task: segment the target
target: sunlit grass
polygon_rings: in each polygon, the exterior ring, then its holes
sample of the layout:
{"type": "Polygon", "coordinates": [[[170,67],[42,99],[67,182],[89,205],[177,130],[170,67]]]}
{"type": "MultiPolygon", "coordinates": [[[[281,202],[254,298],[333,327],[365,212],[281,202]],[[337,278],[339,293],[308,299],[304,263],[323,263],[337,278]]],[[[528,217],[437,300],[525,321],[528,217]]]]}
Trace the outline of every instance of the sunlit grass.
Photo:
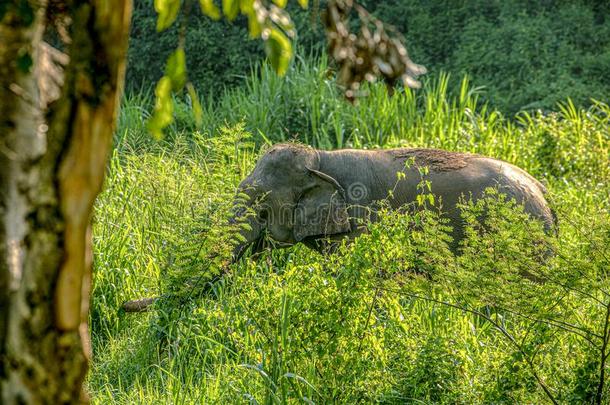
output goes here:
{"type": "MultiPolygon", "coordinates": [[[[443,76],[417,92],[399,90],[390,97],[383,86],[370,86],[369,95],[353,107],[342,99],[329,78],[326,63],[299,61],[284,80],[273,76],[266,67],[253,74],[246,88],[229,92],[216,100],[205,100],[204,124],[196,129],[187,101],[177,101],[177,120],[161,143],[152,141],[144,129],[150,109],[150,94],[137,94],[124,98],[105,190],[97,201],[94,223],[95,265],[91,322],[95,355],[88,385],[95,403],[305,403],[406,402],[474,403],[505,402],[540,403],[545,397],[508,343],[477,316],[446,306],[364,288],[373,276],[369,268],[359,268],[347,258],[332,262],[300,246],[266,255],[259,262],[243,261],[205,294],[194,296],[173,308],[171,299],[151,313],[132,315],[121,313],[120,304],[126,300],[183,291],[188,282],[176,276],[204,274],[225,264],[209,259],[230,249],[220,227],[230,206],[235,185],[253,167],[260,145],[294,138],[323,148],[352,147],[429,146],[480,153],[510,161],[528,170],[548,185],[552,202],[560,217],[560,241],[575,262],[584,263],[589,232],[582,232],[583,224],[608,224],[610,196],[610,108],[601,102],[585,112],[566,102],[553,114],[522,114],[512,120],[479,104],[466,79],[459,81],[443,76]],[[363,284],[342,288],[357,279],[363,284]]],[[[590,352],[573,338],[563,338],[540,354],[540,370],[563,400],[579,402],[590,399],[590,352]]]]}

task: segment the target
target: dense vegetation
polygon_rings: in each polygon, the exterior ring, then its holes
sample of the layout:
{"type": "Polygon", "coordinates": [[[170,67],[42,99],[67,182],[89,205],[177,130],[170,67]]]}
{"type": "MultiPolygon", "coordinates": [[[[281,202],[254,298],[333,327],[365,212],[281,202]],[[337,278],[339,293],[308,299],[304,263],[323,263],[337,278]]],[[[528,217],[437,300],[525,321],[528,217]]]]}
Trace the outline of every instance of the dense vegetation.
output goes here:
{"type": "Polygon", "coordinates": [[[609,400],[608,378],[599,375],[608,352],[610,301],[608,246],[610,242],[610,107],[600,102],[585,110],[566,102],[551,113],[522,113],[511,120],[478,102],[478,94],[467,82],[443,77],[428,81],[421,92],[401,91],[390,97],[382,86],[372,86],[358,107],[345,103],[333,88],[323,60],[320,64],[298,62],[283,81],[264,69],[253,74],[244,85],[207,104],[202,127],[195,126],[188,103],[176,101],[177,120],[165,140],[156,144],[146,132],[144,122],[151,108],[147,94],[136,94],[124,99],[105,191],[98,200],[94,226],[95,278],[91,316],[94,362],[88,385],[96,403],[345,403],[368,402],[504,403],[589,402],[597,398],[600,380],[606,382],[599,394],[609,400]],[[560,223],[558,238],[544,235],[538,225],[492,192],[479,204],[464,206],[470,231],[461,257],[448,252],[443,222],[432,209],[412,214],[389,213],[364,236],[335,254],[323,257],[301,246],[265,254],[259,260],[227,265],[231,235],[226,222],[236,184],[251,168],[267,143],[293,139],[327,148],[350,145],[356,147],[433,146],[485,154],[515,163],[546,183],[560,223]],[[162,297],[150,314],[127,315],[118,310],[123,301],[146,296],[162,297]],[[484,206],[490,213],[483,228],[472,218],[484,206]],[[460,89],[450,96],[446,89],[460,89]],[[227,275],[214,282],[221,271],[227,275]]]}
{"type": "MultiPolygon", "coordinates": [[[[406,35],[412,59],[427,66],[433,79],[444,71],[460,77],[466,73],[472,78],[473,86],[486,88],[482,96],[495,108],[510,115],[523,109],[532,110],[536,109],[553,110],[557,102],[571,97],[578,106],[589,106],[592,99],[603,100],[610,90],[610,3],[602,0],[577,1],[555,0],[535,2],[519,0],[510,1],[486,0],[450,2],[439,0],[415,1],[393,0],[377,1],[369,0],[360,2],[383,20],[395,26],[406,35]]],[[[210,21],[194,6],[186,33],[186,46],[190,76],[203,95],[218,95],[225,88],[242,84],[250,63],[260,61],[264,54],[260,43],[248,39],[245,19],[231,23],[210,21]]],[[[138,91],[143,85],[147,87],[161,76],[167,55],[177,45],[177,28],[158,35],[155,29],[155,16],[151,1],[136,1],[130,47],[127,83],[129,89],[138,91]]],[[[298,43],[301,54],[319,53],[324,47],[324,32],[314,13],[294,7],[291,11],[298,29],[298,43]]]]}

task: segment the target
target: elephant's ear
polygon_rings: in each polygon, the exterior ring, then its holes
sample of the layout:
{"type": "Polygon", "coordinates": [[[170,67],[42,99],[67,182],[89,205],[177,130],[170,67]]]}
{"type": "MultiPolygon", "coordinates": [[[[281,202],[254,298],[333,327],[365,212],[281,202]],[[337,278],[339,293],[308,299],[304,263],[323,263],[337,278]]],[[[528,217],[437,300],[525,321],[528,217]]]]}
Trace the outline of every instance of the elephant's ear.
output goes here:
{"type": "Polygon", "coordinates": [[[303,194],[296,207],[294,215],[294,227],[293,231],[295,240],[298,242],[309,236],[324,236],[341,233],[345,233],[351,231],[347,210],[344,190],[336,180],[327,174],[312,169],[308,169],[311,173],[315,183],[303,194]]]}

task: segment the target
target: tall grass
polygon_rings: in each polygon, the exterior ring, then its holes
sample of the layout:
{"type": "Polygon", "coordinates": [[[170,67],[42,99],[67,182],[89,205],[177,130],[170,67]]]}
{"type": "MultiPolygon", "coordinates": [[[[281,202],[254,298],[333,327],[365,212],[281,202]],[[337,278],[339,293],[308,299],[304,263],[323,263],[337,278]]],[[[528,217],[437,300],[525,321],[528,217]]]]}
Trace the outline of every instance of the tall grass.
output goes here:
{"type": "MultiPolygon", "coordinates": [[[[221,281],[210,284],[206,292],[181,301],[166,300],[149,313],[128,316],[119,310],[122,301],[147,296],[164,296],[193,287],[193,276],[224,268],[229,239],[221,225],[228,214],[235,185],[252,168],[261,145],[294,138],[323,148],[352,147],[430,146],[481,153],[519,164],[546,183],[560,219],[559,246],[567,260],[564,270],[578,269],[605,277],[608,263],[601,260],[610,226],[610,107],[598,101],[590,110],[578,110],[568,101],[551,114],[522,114],[510,120],[478,103],[479,89],[471,89],[466,78],[454,86],[447,75],[417,92],[402,90],[390,96],[382,85],[369,86],[369,96],[354,106],[347,104],[335,89],[324,60],[318,64],[300,60],[285,79],[276,78],[265,66],[253,73],[246,88],[228,92],[215,100],[205,100],[204,123],[196,129],[188,101],[176,100],[177,120],[162,142],[153,142],[144,130],[150,107],[149,94],[136,94],[124,99],[106,186],[97,203],[94,224],[95,266],[91,322],[95,357],[88,383],[95,403],[352,403],[359,402],[406,403],[540,403],[547,400],[519,353],[487,321],[470,312],[376,288],[379,274],[370,261],[374,254],[408,261],[413,236],[400,227],[374,233],[340,255],[323,258],[301,246],[265,254],[258,262],[247,260],[233,266],[221,281]]],[[[510,327],[525,341],[541,345],[536,357],[538,370],[563,402],[587,402],[593,398],[596,372],[593,349],[574,336],[532,328],[527,322],[507,318],[510,327]]],[[[594,325],[600,315],[583,303],[571,316],[594,325]]],[[[449,257],[432,249],[425,237],[420,248],[441,261],[449,257]]],[[[450,293],[448,284],[433,290],[431,297],[443,301],[450,293]]],[[[390,259],[384,269],[401,267],[390,259]]]]}
{"type": "MultiPolygon", "coordinates": [[[[578,110],[570,100],[557,106],[558,111],[553,113],[521,113],[514,117],[507,117],[479,102],[480,88],[472,88],[467,77],[457,80],[444,73],[432,81],[425,81],[422,90],[400,89],[391,96],[382,84],[367,86],[368,96],[358,100],[357,106],[347,103],[336,88],[325,57],[318,60],[298,59],[285,78],[280,78],[265,64],[252,72],[244,87],[227,91],[216,99],[202,100],[204,110],[202,126],[196,127],[188,98],[175,100],[176,121],[167,133],[166,142],[182,131],[192,132],[198,130],[206,136],[213,136],[224,126],[242,122],[257,144],[296,140],[325,149],[348,147],[364,148],[404,146],[433,147],[479,153],[513,162],[536,175],[571,176],[572,172],[593,166],[602,174],[607,172],[608,145],[606,129],[610,114],[608,103],[593,100],[593,106],[587,110],[578,110]]],[[[121,138],[128,137],[132,146],[153,143],[144,127],[150,104],[150,93],[131,94],[124,100],[117,138],[121,148],[121,138]]]]}

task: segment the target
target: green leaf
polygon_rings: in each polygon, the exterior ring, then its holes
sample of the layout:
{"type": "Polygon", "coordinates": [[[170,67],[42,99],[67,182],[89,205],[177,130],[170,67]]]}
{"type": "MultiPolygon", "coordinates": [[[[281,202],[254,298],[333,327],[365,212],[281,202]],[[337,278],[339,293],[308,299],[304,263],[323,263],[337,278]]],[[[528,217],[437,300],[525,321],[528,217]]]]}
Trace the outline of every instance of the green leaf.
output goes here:
{"type": "Polygon", "coordinates": [[[249,14],[254,13],[254,0],[241,0],[239,1],[241,13],[244,14],[249,14]]]}
{"type": "MultiPolygon", "coordinates": [[[[295,36],[294,24],[291,19],[289,14],[284,10],[280,8],[276,7],[269,12],[269,18],[277,27],[281,28],[281,32],[291,38],[295,36]]],[[[270,28],[273,25],[267,24],[270,28]]]]}
{"type": "Polygon", "coordinates": [[[223,8],[223,12],[226,17],[230,21],[234,20],[237,15],[239,11],[239,0],[223,0],[222,3],[223,8]]]}
{"type": "Polygon", "coordinates": [[[213,0],[199,0],[200,6],[202,10],[203,13],[209,17],[214,20],[218,20],[221,18],[221,14],[219,9],[215,4],[213,0]]]}
{"type": "Polygon", "coordinates": [[[278,7],[282,8],[286,8],[285,7],[287,3],[287,0],[273,0],[273,4],[274,2],[278,7]]]}
{"type": "Polygon", "coordinates": [[[249,35],[251,39],[259,38],[262,32],[262,28],[260,23],[257,18],[256,13],[252,12],[247,14],[248,16],[248,25],[249,35]]]}
{"type": "Polygon", "coordinates": [[[275,28],[272,28],[262,36],[266,37],[265,48],[271,64],[278,75],[283,76],[287,71],[292,55],[292,46],[289,40],[282,32],[275,28]]]}
{"type": "Polygon", "coordinates": [[[192,107],[196,125],[197,127],[201,127],[202,123],[203,115],[203,110],[199,100],[199,98],[193,85],[191,82],[187,83],[187,88],[189,95],[191,99],[192,107]]]}
{"type": "Polygon", "coordinates": [[[239,222],[239,228],[245,231],[252,231],[253,228],[252,227],[249,223],[245,222],[241,222],[240,224],[239,222]]]}
{"type": "Polygon", "coordinates": [[[241,13],[247,16],[248,20],[248,26],[249,34],[250,38],[254,39],[260,37],[262,30],[261,21],[259,21],[257,14],[254,9],[254,0],[241,0],[240,5],[241,13]]]}
{"type": "Polygon", "coordinates": [[[154,7],[158,15],[156,28],[158,32],[162,31],[166,29],[171,26],[176,19],[180,10],[180,6],[181,4],[180,0],[154,0],[154,7]]]}
{"type": "Polygon", "coordinates": [[[155,91],[156,100],[153,115],[149,120],[147,124],[147,128],[151,133],[155,139],[160,140],[163,136],[163,129],[173,122],[173,105],[171,97],[172,81],[168,76],[163,76],[157,84],[155,91]]]}
{"type": "Polygon", "coordinates": [[[168,59],[165,71],[165,75],[171,79],[172,88],[174,92],[180,91],[184,86],[186,82],[186,58],[184,49],[180,47],[173,53],[172,53],[168,59]]]}
{"type": "Polygon", "coordinates": [[[235,233],[232,237],[233,240],[238,243],[243,243],[247,242],[247,239],[242,235],[238,233],[235,233]]]}

